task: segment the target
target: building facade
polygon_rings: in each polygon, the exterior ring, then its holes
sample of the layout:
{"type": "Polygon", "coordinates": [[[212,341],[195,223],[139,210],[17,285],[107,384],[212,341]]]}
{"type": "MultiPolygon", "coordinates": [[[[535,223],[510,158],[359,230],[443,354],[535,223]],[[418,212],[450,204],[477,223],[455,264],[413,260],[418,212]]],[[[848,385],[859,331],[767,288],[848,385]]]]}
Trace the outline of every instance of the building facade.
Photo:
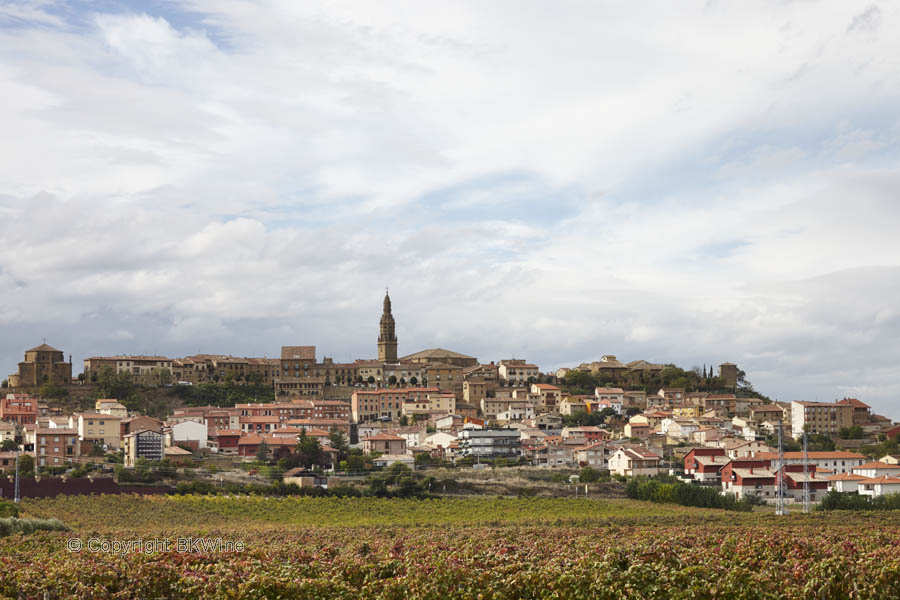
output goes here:
{"type": "Polygon", "coordinates": [[[796,439],[801,438],[804,431],[814,434],[837,435],[842,428],[847,428],[853,425],[854,408],[851,404],[795,401],[791,403],[792,436],[796,439]]]}
{"type": "Polygon", "coordinates": [[[37,422],[38,404],[38,400],[26,394],[17,394],[9,393],[0,402],[0,421],[6,421],[20,427],[37,422]]]}
{"type": "Polygon", "coordinates": [[[29,442],[34,444],[34,453],[37,466],[64,466],[68,462],[76,460],[80,456],[77,431],[70,429],[60,429],[39,428],[29,431],[29,442]]]}
{"type": "Polygon", "coordinates": [[[56,349],[44,343],[25,352],[24,361],[19,363],[17,372],[8,376],[8,383],[11,388],[40,386],[46,383],[55,383],[65,385],[71,384],[72,374],[72,366],[70,361],[66,362],[62,351],[56,349]]]}
{"type": "Polygon", "coordinates": [[[97,356],[84,359],[84,374],[87,382],[96,382],[102,369],[109,368],[115,375],[126,373],[131,376],[133,382],[142,385],[165,385],[173,382],[173,360],[163,356],[145,356],[137,355],[133,356],[122,355],[105,357],[97,356]]]}
{"type": "Polygon", "coordinates": [[[485,429],[465,428],[458,433],[459,452],[460,456],[486,459],[503,458],[517,458],[521,452],[520,442],[521,432],[515,429],[485,429]]]}
{"type": "Polygon", "coordinates": [[[164,436],[160,431],[144,430],[129,434],[123,439],[124,453],[124,466],[127,468],[134,468],[136,460],[141,458],[152,461],[158,461],[163,459],[165,448],[164,436]]]}
{"type": "Polygon", "coordinates": [[[112,449],[118,450],[120,446],[121,435],[120,418],[109,415],[94,413],[77,413],[69,417],[68,427],[77,431],[80,440],[105,445],[112,449]]]}

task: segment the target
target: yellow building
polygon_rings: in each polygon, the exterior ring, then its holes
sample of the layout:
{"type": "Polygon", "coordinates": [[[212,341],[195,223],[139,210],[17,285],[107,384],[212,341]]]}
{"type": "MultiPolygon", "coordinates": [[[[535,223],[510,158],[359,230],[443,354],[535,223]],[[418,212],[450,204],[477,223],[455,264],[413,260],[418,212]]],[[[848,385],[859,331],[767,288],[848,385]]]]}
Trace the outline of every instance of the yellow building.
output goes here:
{"type": "Polygon", "coordinates": [[[691,405],[676,405],[672,407],[673,415],[676,418],[699,418],[702,413],[702,407],[691,405]]]}
{"type": "Polygon", "coordinates": [[[77,413],[69,417],[68,427],[77,431],[79,440],[93,442],[105,445],[112,449],[119,450],[121,441],[120,432],[121,417],[98,413],[77,413]]]}

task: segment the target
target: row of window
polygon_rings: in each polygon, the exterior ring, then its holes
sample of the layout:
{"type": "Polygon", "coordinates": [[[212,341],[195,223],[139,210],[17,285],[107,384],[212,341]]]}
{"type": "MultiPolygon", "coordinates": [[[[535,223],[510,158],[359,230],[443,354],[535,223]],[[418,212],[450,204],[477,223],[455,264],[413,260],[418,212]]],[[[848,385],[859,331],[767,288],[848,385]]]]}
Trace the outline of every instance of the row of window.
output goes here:
{"type": "MultiPolygon", "coordinates": [[[[73,448],[67,448],[65,454],[69,456],[73,456],[73,448]]],[[[39,455],[46,455],[46,448],[42,446],[39,450],[39,455]]],[[[53,454],[60,454],[60,447],[53,447],[53,454]]]]}
{"type": "MultiPolygon", "coordinates": [[[[39,438],[40,440],[40,445],[48,445],[48,438],[45,436],[43,436],[39,438]]],[[[71,445],[75,444],[75,440],[74,436],[70,436],[72,437],[67,438],[67,443],[71,445]]],[[[57,443],[60,442],[60,436],[54,436],[53,441],[57,443]]]]}

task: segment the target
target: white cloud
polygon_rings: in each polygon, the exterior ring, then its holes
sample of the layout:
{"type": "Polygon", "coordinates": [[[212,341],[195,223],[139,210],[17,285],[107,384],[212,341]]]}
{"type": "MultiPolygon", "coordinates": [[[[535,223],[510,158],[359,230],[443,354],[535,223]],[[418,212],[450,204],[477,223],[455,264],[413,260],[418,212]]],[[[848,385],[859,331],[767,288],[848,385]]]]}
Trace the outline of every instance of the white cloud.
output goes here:
{"type": "Polygon", "coordinates": [[[535,2],[430,4],[244,2],[237,0],[184,15],[128,13],[80,15],[83,27],[68,27],[38,5],[0,31],[0,130],[0,211],[6,229],[0,237],[0,355],[8,365],[51,328],[72,353],[216,351],[275,355],[280,344],[313,343],[339,359],[371,354],[383,285],[392,287],[403,349],[446,344],[488,360],[524,353],[547,368],[609,354],[691,365],[731,360],[742,365],[759,389],[784,398],[858,392],[890,414],[893,384],[883,357],[896,355],[898,320],[891,302],[900,263],[897,140],[900,41],[887,34],[898,21],[898,8],[806,3],[704,7],[661,2],[641,8],[612,4],[557,7],[535,2]]]}

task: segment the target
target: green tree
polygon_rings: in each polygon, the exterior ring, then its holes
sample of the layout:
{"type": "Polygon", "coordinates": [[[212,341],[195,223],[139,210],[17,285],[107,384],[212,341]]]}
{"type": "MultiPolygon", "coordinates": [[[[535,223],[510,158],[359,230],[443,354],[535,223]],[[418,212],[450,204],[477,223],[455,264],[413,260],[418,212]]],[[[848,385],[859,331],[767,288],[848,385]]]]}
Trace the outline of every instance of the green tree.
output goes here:
{"type": "Polygon", "coordinates": [[[864,431],[860,425],[854,425],[848,428],[841,428],[840,438],[844,439],[863,439],[864,435],[864,431]]]}
{"type": "Polygon", "coordinates": [[[9,387],[9,383],[7,379],[5,379],[0,382],[0,388],[1,388],[5,389],[9,387]]]}
{"type": "Polygon", "coordinates": [[[62,385],[55,382],[44,383],[40,388],[39,394],[42,398],[55,399],[62,399],[69,396],[68,390],[62,385]]]}
{"type": "Polygon", "coordinates": [[[260,444],[256,453],[256,460],[260,462],[267,462],[270,448],[268,444],[264,440],[260,444]]]}
{"type": "Polygon", "coordinates": [[[20,454],[18,459],[19,463],[18,469],[20,477],[33,477],[35,473],[35,469],[34,460],[32,456],[28,454],[20,454]]]}
{"type": "Polygon", "coordinates": [[[296,449],[300,465],[308,469],[312,467],[321,465],[325,462],[324,457],[325,454],[317,438],[307,436],[304,430],[298,438],[297,448],[296,449]]]}
{"type": "Polygon", "coordinates": [[[375,383],[375,381],[376,381],[374,376],[370,375],[367,379],[368,384],[370,385],[375,383]]]}
{"type": "Polygon", "coordinates": [[[417,385],[418,381],[418,380],[416,376],[412,376],[411,378],[410,376],[410,384],[414,386],[417,385]]]}
{"type": "Polygon", "coordinates": [[[18,447],[15,441],[11,439],[5,439],[0,444],[0,451],[15,451],[18,447]]]}
{"type": "Polygon", "coordinates": [[[361,472],[366,469],[366,465],[364,457],[360,455],[356,454],[349,454],[346,460],[346,470],[350,472],[361,472]]]}
{"type": "Polygon", "coordinates": [[[581,470],[579,474],[579,481],[583,483],[592,483],[598,481],[600,477],[600,473],[596,470],[589,466],[584,466],[581,470]]]}
{"type": "Polygon", "coordinates": [[[97,442],[94,442],[89,453],[90,456],[102,457],[106,454],[101,443],[97,442]]]}
{"type": "Polygon", "coordinates": [[[591,373],[577,370],[569,370],[566,375],[563,382],[561,382],[562,386],[571,394],[593,394],[595,389],[600,384],[597,380],[591,373]]]}
{"type": "Polygon", "coordinates": [[[96,398],[113,398],[118,400],[129,409],[137,409],[140,399],[140,397],[131,375],[127,372],[115,373],[111,367],[106,366],[102,368],[98,374],[96,394],[96,398]]]}
{"type": "Polygon", "coordinates": [[[823,434],[808,434],[808,450],[812,452],[830,451],[834,451],[836,447],[834,440],[830,437],[823,434]]]}
{"type": "Polygon", "coordinates": [[[397,381],[398,381],[396,376],[395,375],[391,375],[388,379],[388,383],[391,387],[392,386],[396,385],[397,381]]]}
{"type": "Polygon", "coordinates": [[[342,461],[346,460],[350,451],[350,447],[345,435],[336,427],[333,426],[329,433],[329,443],[332,448],[337,451],[337,460],[342,461]]]}
{"type": "Polygon", "coordinates": [[[264,381],[264,377],[263,374],[257,371],[254,371],[249,374],[247,378],[248,383],[252,385],[263,385],[264,381]]]}
{"type": "Polygon", "coordinates": [[[440,463],[440,460],[435,458],[426,452],[423,452],[416,455],[414,461],[416,467],[423,467],[435,465],[440,463]]]}

